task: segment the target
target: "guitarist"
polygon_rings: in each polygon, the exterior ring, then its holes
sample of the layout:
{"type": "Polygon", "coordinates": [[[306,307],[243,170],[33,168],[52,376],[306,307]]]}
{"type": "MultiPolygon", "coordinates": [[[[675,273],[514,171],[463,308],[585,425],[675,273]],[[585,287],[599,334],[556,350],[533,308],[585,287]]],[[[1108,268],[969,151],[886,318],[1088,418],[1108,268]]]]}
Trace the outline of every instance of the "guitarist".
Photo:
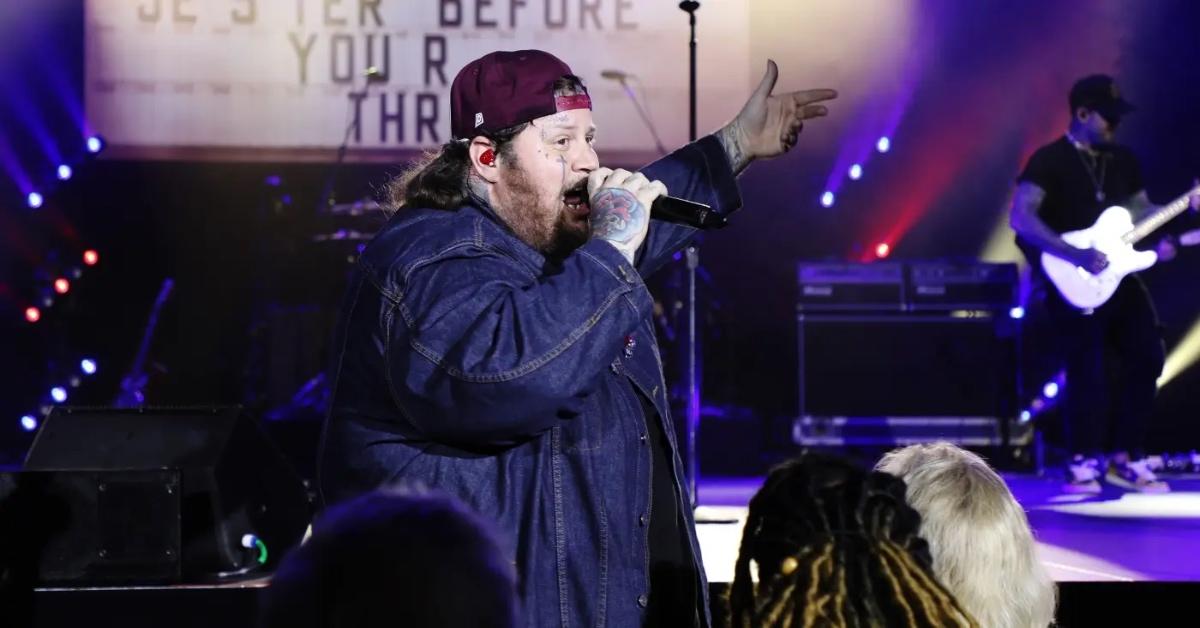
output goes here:
{"type": "MultiPolygon", "coordinates": [[[[1050,253],[1094,274],[1100,272],[1109,264],[1104,254],[1094,249],[1078,249],[1064,242],[1058,235],[1092,226],[1104,208],[1121,204],[1137,216],[1155,209],[1144,189],[1137,160],[1128,148],[1114,144],[1114,133],[1123,117],[1135,108],[1121,96],[1111,76],[1093,74],[1076,82],[1069,94],[1071,121],[1066,135],[1034,152],[1018,177],[1011,210],[1011,225],[1031,266],[1065,354],[1067,380],[1060,406],[1064,417],[1066,440],[1072,454],[1064,490],[1077,493],[1099,493],[1101,473],[1109,483],[1131,491],[1166,492],[1170,487],[1155,476],[1143,454],[1145,431],[1165,356],[1156,314],[1143,282],[1133,274],[1124,279],[1110,301],[1086,313],[1067,303],[1040,272],[1040,252],[1050,253]],[[1106,465],[1100,462],[1105,451],[1110,453],[1106,465]]],[[[1174,247],[1166,240],[1157,249],[1163,260],[1174,255],[1174,247]]]]}

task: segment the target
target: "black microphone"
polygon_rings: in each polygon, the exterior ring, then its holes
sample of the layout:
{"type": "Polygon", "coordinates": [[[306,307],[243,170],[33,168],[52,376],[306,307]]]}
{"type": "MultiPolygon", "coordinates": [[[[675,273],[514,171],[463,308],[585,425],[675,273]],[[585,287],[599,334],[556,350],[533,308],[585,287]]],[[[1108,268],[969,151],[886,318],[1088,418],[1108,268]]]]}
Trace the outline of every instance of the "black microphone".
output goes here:
{"type": "Polygon", "coordinates": [[[715,211],[708,205],[670,196],[659,196],[652,202],[650,215],[652,219],[704,229],[722,228],[728,225],[728,221],[726,217],[715,211]]]}

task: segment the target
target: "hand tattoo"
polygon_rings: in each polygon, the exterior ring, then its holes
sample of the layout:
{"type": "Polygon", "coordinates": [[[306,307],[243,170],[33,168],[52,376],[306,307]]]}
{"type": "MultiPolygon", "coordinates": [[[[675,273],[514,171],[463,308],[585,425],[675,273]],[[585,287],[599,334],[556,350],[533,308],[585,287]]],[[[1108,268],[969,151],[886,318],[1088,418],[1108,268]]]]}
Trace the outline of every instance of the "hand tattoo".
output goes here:
{"type": "Polygon", "coordinates": [[[592,237],[609,241],[631,261],[640,241],[637,241],[643,230],[647,221],[646,209],[633,193],[622,188],[604,188],[597,192],[591,200],[591,214],[590,218],[592,237]]]}
{"type": "Polygon", "coordinates": [[[716,136],[724,148],[735,175],[740,173],[750,163],[750,157],[745,151],[742,145],[740,124],[736,118],[717,132],[716,136]]]}

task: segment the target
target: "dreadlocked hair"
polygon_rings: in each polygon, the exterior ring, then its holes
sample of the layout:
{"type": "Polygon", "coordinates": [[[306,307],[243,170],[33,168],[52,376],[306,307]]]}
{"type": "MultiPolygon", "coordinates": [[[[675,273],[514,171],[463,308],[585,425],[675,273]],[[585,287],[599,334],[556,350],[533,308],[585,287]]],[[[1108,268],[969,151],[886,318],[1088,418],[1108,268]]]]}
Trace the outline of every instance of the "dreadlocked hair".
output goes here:
{"type": "MultiPolygon", "coordinates": [[[[460,138],[446,143],[439,148],[426,153],[387,184],[388,209],[391,213],[404,207],[414,207],[453,210],[463,205],[468,197],[467,181],[470,170],[469,146],[471,138],[460,138]]],[[[524,122],[495,132],[482,132],[478,134],[494,142],[496,155],[500,158],[513,161],[512,140],[530,124],[524,122]]],[[[582,80],[576,75],[565,75],[554,82],[555,95],[568,95],[586,93],[582,80]]]]}
{"type": "Polygon", "coordinates": [[[729,597],[730,625],[738,628],[865,627],[885,626],[972,627],[979,626],[932,575],[929,546],[918,536],[920,516],[905,503],[905,484],[888,474],[864,471],[845,461],[827,456],[808,454],[775,468],[751,501],[729,597]],[[750,564],[753,559],[758,568],[758,585],[752,582],[750,564]]]}

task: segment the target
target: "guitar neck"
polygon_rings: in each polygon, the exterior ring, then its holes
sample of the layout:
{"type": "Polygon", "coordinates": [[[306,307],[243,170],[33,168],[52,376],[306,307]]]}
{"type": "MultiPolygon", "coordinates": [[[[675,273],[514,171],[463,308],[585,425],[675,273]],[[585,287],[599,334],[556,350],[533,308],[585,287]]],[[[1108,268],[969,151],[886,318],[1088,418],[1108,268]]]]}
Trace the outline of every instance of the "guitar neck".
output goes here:
{"type": "Polygon", "coordinates": [[[1200,186],[1196,186],[1185,194],[1142,218],[1131,231],[1122,236],[1122,240],[1127,244],[1134,244],[1152,233],[1169,221],[1185,211],[1190,207],[1190,197],[1200,193],[1200,186]]]}

